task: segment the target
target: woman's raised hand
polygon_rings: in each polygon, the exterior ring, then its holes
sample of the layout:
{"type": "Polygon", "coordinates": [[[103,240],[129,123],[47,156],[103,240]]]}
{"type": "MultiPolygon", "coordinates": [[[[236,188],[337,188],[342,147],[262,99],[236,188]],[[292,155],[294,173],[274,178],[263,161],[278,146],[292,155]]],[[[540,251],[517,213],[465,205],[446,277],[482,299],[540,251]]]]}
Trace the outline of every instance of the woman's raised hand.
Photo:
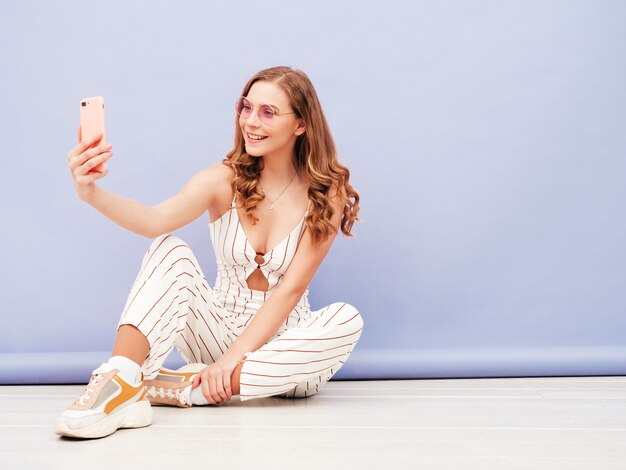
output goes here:
{"type": "Polygon", "coordinates": [[[95,188],[95,181],[107,175],[108,171],[106,168],[101,172],[93,170],[95,167],[111,158],[112,154],[112,145],[105,142],[95,145],[101,140],[102,135],[96,136],[93,140],[81,143],[81,129],[79,125],[78,130],[78,144],[68,154],[69,166],[77,193],[80,199],[87,201],[95,188]]]}

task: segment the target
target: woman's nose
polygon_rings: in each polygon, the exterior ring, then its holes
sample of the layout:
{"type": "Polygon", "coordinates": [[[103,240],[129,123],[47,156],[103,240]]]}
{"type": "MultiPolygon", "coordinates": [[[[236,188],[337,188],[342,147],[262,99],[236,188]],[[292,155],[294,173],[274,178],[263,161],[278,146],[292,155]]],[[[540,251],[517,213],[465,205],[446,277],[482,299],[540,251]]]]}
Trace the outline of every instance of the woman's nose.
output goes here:
{"type": "Polygon", "coordinates": [[[258,127],[260,124],[258,113],[258,110],[254,109],[249,115],[246,120],[246,124],[252,127],[258,127]]]}

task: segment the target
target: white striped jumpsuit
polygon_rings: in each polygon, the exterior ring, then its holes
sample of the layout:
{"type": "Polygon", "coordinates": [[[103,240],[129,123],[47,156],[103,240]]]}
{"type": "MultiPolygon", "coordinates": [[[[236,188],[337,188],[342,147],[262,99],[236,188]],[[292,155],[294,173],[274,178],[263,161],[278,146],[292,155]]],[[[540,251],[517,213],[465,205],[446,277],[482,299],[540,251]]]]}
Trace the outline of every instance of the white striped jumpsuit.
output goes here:
{"type": "MultiPolygon", "coordinates": [[[[155,239],[143,259],[139,273],[132,287],[118,325],[127,324],[136,326],[148,340],[151,352],[141,368],[146,380],[155,378],[165,359],[175,345],[187,362],[214,363],[230,346],[244,330],[254,315],[279,284],[294,256],[304,229],[304,219],[275,247],[263,256],[263,263],[245,236],[234,201],[230,209],[217,220],[208,224],[218,266],[214,290],[210,288],[190,247],[169,233],[155,239]],[[270,283],[267,292],[247,288],[247,279],[258,267],[270,283]]],[[[353,350],[361,334],[363,322],[359,313],[352,305],[337,302],[312,313],[307,298],[307,290],[277,332],[258,350],[246,353],[240,375],[240,397],[242,401],[260,397],[277,396],[289,398],[314,395],[339,370],[353,350]]]]}

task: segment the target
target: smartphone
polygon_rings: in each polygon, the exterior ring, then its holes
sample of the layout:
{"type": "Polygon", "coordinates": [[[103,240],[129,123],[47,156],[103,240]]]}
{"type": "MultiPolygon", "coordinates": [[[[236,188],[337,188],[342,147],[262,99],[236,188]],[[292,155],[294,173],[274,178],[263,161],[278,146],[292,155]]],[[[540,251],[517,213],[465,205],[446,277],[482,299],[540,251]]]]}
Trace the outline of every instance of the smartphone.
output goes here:
{"type": "MultiPolygon", "coordinates": [[[[97,135],[102,134],[102,140],[96,143],[97,146],[102,142],[106,142],[105,131],[104,100],[100,95],[95,97],[85,98],[80,101],[80,115],[81,137],[82,142],[93,140],[97,135]]],[[[103,162],[92,169],[91,171],[100,172],[104,172],[107,162],[103,162]]]]}

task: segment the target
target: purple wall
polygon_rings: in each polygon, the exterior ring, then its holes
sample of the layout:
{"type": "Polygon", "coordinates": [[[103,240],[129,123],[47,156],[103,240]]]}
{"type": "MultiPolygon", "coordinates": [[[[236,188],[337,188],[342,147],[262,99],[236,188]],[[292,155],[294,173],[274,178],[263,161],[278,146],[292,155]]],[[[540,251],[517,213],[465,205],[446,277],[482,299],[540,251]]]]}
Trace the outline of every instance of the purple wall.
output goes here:
{"type": "MultiPolygon", "coordinates": [[[[355,227],[356,238],[339,240],[313,281],[310,298],[313,308],[343,299],[360,308],[366,325],[359,344],[338,378],[374,378],[438,376],[626,374],[626,113],[626,5],[619,1],[586,1],[440,2],[314,2],[303,6],[285,1],[220,3],[190,2],[3,2],[0,8],[0,110],[2,233],[0,383],[22,382],[15,365],[29,369],[29,381],[52,381],[37,365],[42,357],[59,369],[58,381],[81,381],[112,346],[117,321],[149,241],[120,228],[76,198],[65,156],[75,143],[79,99],[99,94],[107,100],[107,132],[115,153],[102,187],[151,205],[175,194],[196,171],[220,160],[232,146],[233,102],[249,76],[261,68],[282,64],[304,69],[316,85],[343,161],[352,171],[352,182],[362,195],[362,222],[355,227]]],[[[175,234],[191,244],[211,284],[215,276],[206,215],[175,234]]]]}

